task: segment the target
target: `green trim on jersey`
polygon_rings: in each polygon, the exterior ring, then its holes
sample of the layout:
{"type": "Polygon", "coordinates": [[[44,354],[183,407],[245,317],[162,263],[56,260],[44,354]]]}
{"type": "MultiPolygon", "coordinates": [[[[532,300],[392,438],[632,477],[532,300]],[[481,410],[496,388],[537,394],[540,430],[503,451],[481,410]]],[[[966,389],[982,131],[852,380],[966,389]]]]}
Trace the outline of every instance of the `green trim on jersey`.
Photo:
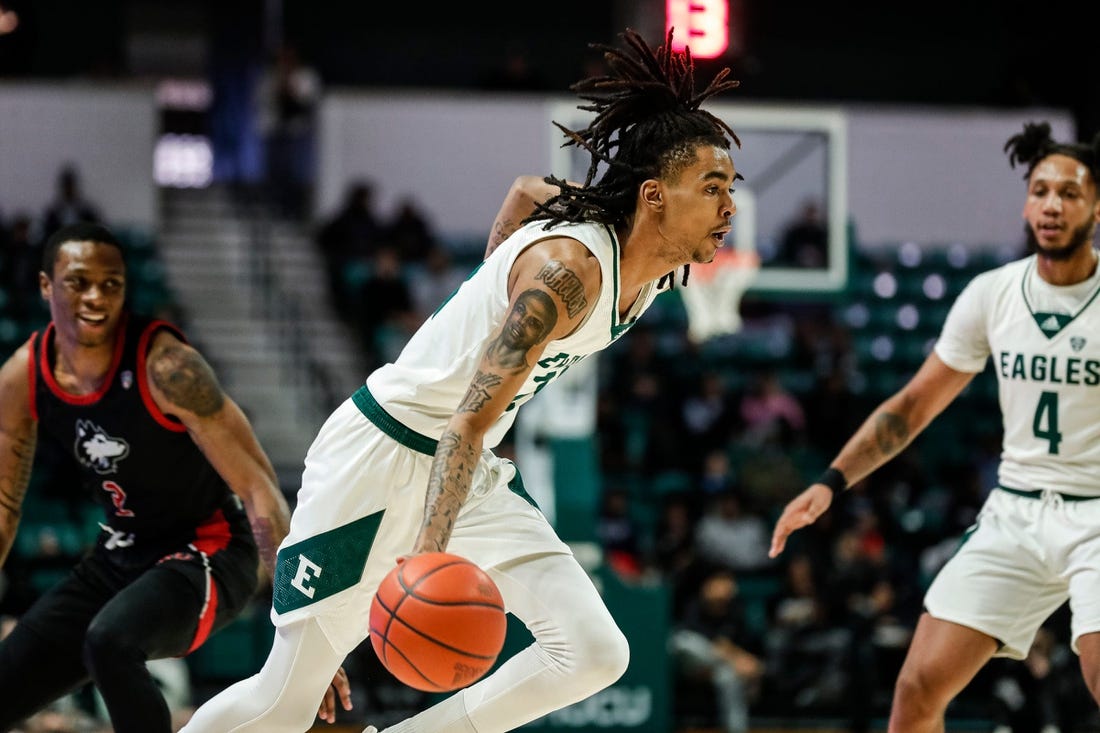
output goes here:
{"type": "Polygon", "coordinates": [[[463,282],[450,293],[439,305],[428,318],[434,318],[458,292],[465,283],[475,276],[484,264],[484,260],[483,260],[477,264],[463,282]]]}
{"type": "Polygon", "coordinates": [[[612,247],[612,261],[613,293],[610,335],[612,341],[617,340],[626,329],[622,329],[619,320],[619,302],[621,289],[620,276],[620,247],[615,233],[611,227],[605,225],[612,247]]]}
{"type": "Polygon", "coordinates": [[[530,496],[526,490],[517,466],[515,475],[508,485],[509,490],[529,503],[534,508],[539,509],[537,502],[530,496]]]}
{"type": "Polygon", "coordinates": [[[276,612],[282,614],[313,604],[356,585],[360,580],[372,545],[385,511],[380,511],[350,523],[311,537],[278,551],[273,588],[273,607],[276,612]]]}
{"type": "MultiPolygon", "coordinates": [[[[425,455],[434,456],[438,442],[405,426],[383,409],[364,384],[353,394],[352,399],[362,414],[384,433],[405,447],[425,455]]],[[[526,490],[517,466],[515,475],[508,485],[509,490],[522,498],[538,510],[539,506],[526,490]]]]}
{"type": "Polygon", "coordinates": [[[1040,312],[1035,310],[1028,298],[1027,285],[1030,280],[1031,274],[1037,264],[1033,261],[1025,268],[1025,272],[1021,282],[1021,291],[1024,302],[1040,330],[1048,339],[1053,338],[1088,308],[1100,293],[1100,287],[1096,288],[1092,294],[1084,301],[1073,315],[1069,315],[1058,313],[1040,312]]]}

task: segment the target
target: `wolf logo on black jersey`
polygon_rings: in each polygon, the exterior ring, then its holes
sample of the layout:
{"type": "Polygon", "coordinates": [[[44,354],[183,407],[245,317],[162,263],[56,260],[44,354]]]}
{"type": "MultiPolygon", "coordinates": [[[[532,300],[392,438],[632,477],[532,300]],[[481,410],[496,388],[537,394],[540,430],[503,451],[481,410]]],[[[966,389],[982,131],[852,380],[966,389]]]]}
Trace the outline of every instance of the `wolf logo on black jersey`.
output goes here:
{"type": "Polygon", "coordinates": [[[129,445],[125,440],[108,435],[102,428],[89,420],[76,420],[76,437],[74,452],[80,464],[101,474],[109,474],[117,472],[117,463],[129,454],[129,445]]]}

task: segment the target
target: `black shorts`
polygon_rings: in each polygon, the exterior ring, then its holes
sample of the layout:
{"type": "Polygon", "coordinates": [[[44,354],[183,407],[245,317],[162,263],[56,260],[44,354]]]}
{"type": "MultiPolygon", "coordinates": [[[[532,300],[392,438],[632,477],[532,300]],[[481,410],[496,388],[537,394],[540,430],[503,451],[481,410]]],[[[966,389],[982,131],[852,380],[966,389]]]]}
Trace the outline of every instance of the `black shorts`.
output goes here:
{"type": "Polygon", "coordinates": [[[98,546],[78,563],[64,580],[41,597],[19,621],[29,629],[58,643],[81,643],[88,624],[104,605],[117,596],[125,597],[136,581],[151,573],[164,579],[151,584],[150,592],[136,592],[132,600],[135,617],[147,612],[148,604],[171,601],[175,603],[198,601],[198,607],[191,619],[192,627],[187,635],[187,648],[174,650],[163,656],[183,656],[201,645],[211,633],[225,626],[244,609],[257,587],[258,553],[250,535],[235,535],[223,549],[207,555],[187,544],[164,554],[151,565],[139,566],[118,562],[111,551],[98,546]],[[169,598],[157,598],[153,588],[162,592],[171,587],[169,598]]]}
{"type": "Polygon", "coordinates": [[[82,559],[65,579],[37,600],[0,645],[0,730],[92,678],[87,663],[89,628],[94,628],[98,639],[110,638],[112,645],[146,659],[184,656],[202,644],[210,634],[231,622],[247,605],[257,588],[258,553],[242,510],[239,516],[228,516],[217,537],[201,533],[194,541],[159,551],[137,563],[138,547],[107,550],[102,543],[82,559]]]}

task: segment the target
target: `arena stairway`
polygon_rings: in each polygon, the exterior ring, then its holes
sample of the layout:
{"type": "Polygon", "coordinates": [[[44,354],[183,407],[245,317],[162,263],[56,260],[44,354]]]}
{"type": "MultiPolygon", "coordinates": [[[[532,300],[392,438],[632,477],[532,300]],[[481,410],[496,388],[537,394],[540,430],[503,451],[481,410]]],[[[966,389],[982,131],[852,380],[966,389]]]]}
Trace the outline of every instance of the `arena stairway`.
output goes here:
{"type": "Polygon", "coordinates": [[[284,489],[295,490],[305,452],[329,411],[363,382],[365,365],[354,337],[330,307],[323,263],[306,225],[276,217],[259,194],[215,186],[204,189],[163,189],[161,225],[158,242],[166,278],[182,311],[180,324],[214,367],[225,390],[242,406],[276,468],[284,489]]]}

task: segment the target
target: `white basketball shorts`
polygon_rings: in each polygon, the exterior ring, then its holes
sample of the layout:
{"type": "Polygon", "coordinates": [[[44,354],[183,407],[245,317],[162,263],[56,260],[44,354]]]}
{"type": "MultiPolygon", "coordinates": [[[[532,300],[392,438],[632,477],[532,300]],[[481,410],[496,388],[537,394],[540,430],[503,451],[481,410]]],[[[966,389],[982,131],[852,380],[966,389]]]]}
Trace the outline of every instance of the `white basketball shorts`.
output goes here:
{"type": "Polygon", "coordinates": [[[996,656],[1024,659],[1042,623],[1069,598],[1072,617],[1073,649],[1077,651],[1077,639],[1084,634],[1100,631],[1100,499],[1067,499],[1053,491],[1034,492],[1037,496],[1023,496],[995,487],[985,503],[974,526],[966,534],[957,553],[945,564],[926,593],[925,608],[934,617],[978,630],[1002,642],[996,656]]]}
{"type": "MultiPolygon", "coordinates": [[[[307,453],[302,481],[288,536],[280,545],[273,589],[272,619],[277,627],[308,617],[316,617],[335,649],[348,652],[368,635],[370,603],[380,581],[394,567],[397,557],[409,553],[423,521],[425,496],[433,457],[424,436],[403,433],[396,423],[385,424],[390,435],[364,415],[364,405],[349,399],[331,414],[307,453]]],[[[456,520],[446,551],[465,557],[486,570],[529,557],[553,553],[572,554],[524,490],[516,466],[486,450],[475,470],[469,495],[456,520]]],[[[381,409],[367,394],[371,410],[381,409]]]]}

